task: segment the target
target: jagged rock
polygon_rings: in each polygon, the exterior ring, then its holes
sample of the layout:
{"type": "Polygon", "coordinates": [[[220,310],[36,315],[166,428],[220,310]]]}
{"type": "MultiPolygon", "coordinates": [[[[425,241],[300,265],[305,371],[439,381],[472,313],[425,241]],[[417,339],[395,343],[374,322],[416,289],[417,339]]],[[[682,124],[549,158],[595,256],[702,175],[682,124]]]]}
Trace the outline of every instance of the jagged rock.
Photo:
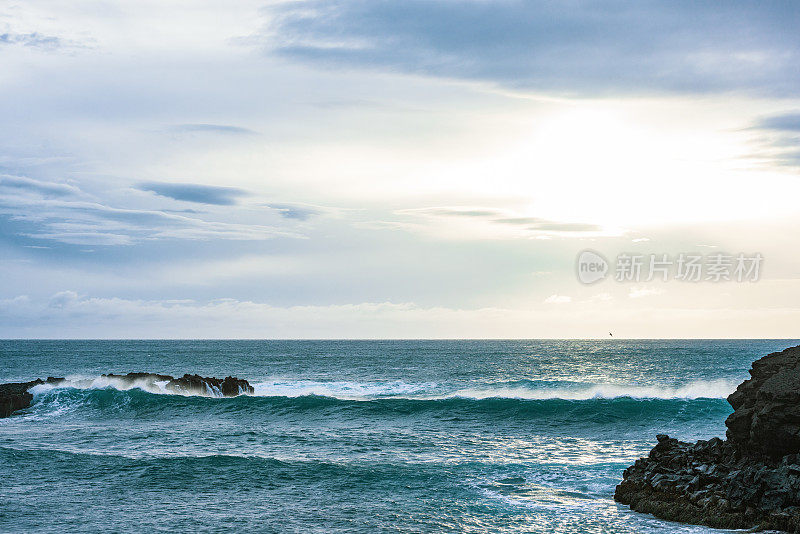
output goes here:
{"type": "Polygon", "coordinates": [[[9,417],[14,411],[28,407],[34,395],[28,393],[28,389],[36,384],[28,383],[9,383],[0,385],[0,417],[9,417]]]}
{"type": "MultiPolygon", "coordinates": [[[[223,379],[186,374],[182,377],[176,378],[171,376],[151,373],[129,373],[125,375],[109,374],[102,376],[126,382],[132,387],[138,382],[153,384],[158,383],[163,383],[166,390],[181,394],[214,395],[229,397],[245,394],[253,394],[254,388],[245,380],[229,376],[223,379]]],[[[34,396],[28,391],[34,386],[46,383],[56,385],[65,381],[64,378],[49,377],[45,380],[38,379],[30,382],[0,384],[0,417],[7,417],[16,411],[29,407],[34,396]]]]}
{"type": "Polygon", "coordinates": [[[65,380],[62,378],[49,377],[45,380],[38,379],[30,382],[0,384],[0,418],[4,417],[8,417],[14,412],[29,407],[34,396],[27,390],[39,384],[48,383],[55,384],[65,380]]]}
{"type": "Polygon", "coordinates": [[[750,452],[763,454],[776,458],[800,452],[800,347],[793,347],[780,352],[771,354],[753,363],[750,373],[751,378],[739,385],[737,390],[728,397],[728,401],[735,410],[726,422],[728,439],[750,452]]]}
{"type": "Polygon", "coordinates": [[[766,356],[755,362],[750,372],[751,378],[744,382],[727,399],[735,411],[727,419],[727,441],[717,438],[692,444],[681,442],[664,434],[657,435],[657,444],[646,458],[642,458],[623,472],[623,480],[616,488],[615,499],[637,511],[652,514],[667,520],[707,525],[718,528],[757,528],[800,532],[800,392],[800,346],[766,356]]]}
{"type": "Polygon", "coordinates": [[[158,382],[164,383],[164,389],[177,393],[204,395],[219,395],[227,397],[231,397],[243,394],[252,394],[255,389],[245,380],[229,376],[223,379],[186,374],[179,378],[175,378],[169,375],[164,375],[148,373],[129,373],[125,375],[108,374],[103,376],[133,383],[140,381],[153,383],[158,382]]]}

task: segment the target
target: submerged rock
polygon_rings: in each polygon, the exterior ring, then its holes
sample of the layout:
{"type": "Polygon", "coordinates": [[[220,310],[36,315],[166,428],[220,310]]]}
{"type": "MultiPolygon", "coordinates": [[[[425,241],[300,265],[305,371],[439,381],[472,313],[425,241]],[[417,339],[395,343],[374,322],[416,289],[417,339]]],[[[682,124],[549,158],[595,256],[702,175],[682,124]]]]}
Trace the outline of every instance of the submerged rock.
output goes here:
{"type": "MultiPolygon", "coordinates": [[[[103,377],[118,380],[129,387],[135,387],[140,384],[158,388],[157,384],[163,384],[163,389],[169,392],[182,394],[232,397],[242,394],[252,394],[255,390],[246,380],[229,376],[223,379],[186,374],[178,379],[171,376],[151,373],[129,373],[125,375],[112,374],[102,375],[103,377]]],[[[7,417],[16,411],[29,407],[34,395],[28,391],[35,386],[43,384],[59,385],[65,382],[64,378],[49,377],[45,380],[38,379],[28,382],[0,384],[0,417],[7,417]]]]}
{"type": "Polygon", "coordinates": [[[768,355],[755,362],[750,372],[751,378],[742,383],[727,399],[735,411],[726,419],[727,441],[717,438],[692,444],[679,441],[662,434],[657,436],[657,444],[646,458],[642,458],[625,470],[622,481],[616,488],[615,499],[636,511],[675,521],[707,525],[718,528],[757,528],[800,532],[800,395],[800,346],[768,355]]]}

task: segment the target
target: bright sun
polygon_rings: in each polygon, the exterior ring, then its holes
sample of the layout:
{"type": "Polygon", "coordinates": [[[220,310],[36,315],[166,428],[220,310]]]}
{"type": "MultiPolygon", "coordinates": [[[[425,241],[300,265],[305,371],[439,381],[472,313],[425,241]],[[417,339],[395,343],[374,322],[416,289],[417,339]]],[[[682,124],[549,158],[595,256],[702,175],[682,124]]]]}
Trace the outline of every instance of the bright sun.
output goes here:
{"type": "Polygon", "coordinates": [[[634,116],[624,110],[595,107],[579,107],[535,121],[531,135],[496,160],[496,179],[531,198],[531,211],[537,215],[553,219],[585,221],[612,227],[738,219],[763,216],[780,210],[781,204],[791,213],[791,205],[778,199],[753,205],[753,180],[780,180],[781,186],[797,191],[799,186],[790,184],[784,175],[766,171],[744,170],[733,163],[747,155],[748,149],[741,134],[671,117],[634,116]]]}

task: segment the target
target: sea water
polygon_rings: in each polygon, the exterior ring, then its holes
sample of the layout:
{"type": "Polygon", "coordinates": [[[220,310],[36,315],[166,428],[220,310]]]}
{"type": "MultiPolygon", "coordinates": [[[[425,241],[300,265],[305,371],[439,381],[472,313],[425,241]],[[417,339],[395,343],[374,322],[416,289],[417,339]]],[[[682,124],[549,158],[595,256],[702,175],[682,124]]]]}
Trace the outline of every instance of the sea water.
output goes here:
{"type": "Polygon", "coordinates": [[[785,340],[351,341],[0,341],[0,383],[53,376],[69,377],[66,387],[38,386],[32,406],[0,422],[0,532],[142,532],[614,532],[713,532],[706,528],[665,522],[613,502],[613,492],[625,468],[653,447],[657,432],[690,441],[725,435],[724,420],[732,410],[724,398],[742,381],[755,358],[799,343],[785,340]],[[255,387],[255,394],[238,397],[188,396],[131,388],[99,375],[133,371],[245,378],[255,387]]]}

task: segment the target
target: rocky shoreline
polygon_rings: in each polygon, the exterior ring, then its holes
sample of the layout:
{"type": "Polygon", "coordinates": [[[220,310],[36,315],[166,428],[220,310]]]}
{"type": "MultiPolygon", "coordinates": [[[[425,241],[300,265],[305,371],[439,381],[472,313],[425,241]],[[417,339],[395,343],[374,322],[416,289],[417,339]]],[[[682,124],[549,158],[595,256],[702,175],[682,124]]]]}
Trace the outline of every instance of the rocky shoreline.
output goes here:
{"type": "MultiPolygon", "coordinates": [[[[101,375],[106,379],[117,380],[123,385],[129,387],[144,386],[159,390],[162,386],[165,391],[179,394],[233,397],[242,394],[253,394],[254,388],[245,380],[230,376],[223,379],[186,374],[178,378],[167,375],[148,373],[129,373],[124,375],[114,374],[101,375]]],[[[0,384],[0,417],[8,417],[17,411],[29,407],[33,399],[33,395],[29,390],[37,385],[48,384],[55,386],[63,385],[68,381],[64,378],[49,377],[45,380],[39,379],[27,382],[0,384]]]]}
{"type": "Polygon", "coordinates": [[[662,519],[704,525],[719,528],[800,531],[800,395],[800,346],[768,355],[754,362],[750,372],[751,378],[742,383],[727,399],[735,411],[726,419],[726,441],[716,438],[691,444],[663,435],[657,435],[658,442],[646,458],[642,458],[625,470],[622,481],[616,488],[615,499],[639,512],[652,514],[662,519]]]}

